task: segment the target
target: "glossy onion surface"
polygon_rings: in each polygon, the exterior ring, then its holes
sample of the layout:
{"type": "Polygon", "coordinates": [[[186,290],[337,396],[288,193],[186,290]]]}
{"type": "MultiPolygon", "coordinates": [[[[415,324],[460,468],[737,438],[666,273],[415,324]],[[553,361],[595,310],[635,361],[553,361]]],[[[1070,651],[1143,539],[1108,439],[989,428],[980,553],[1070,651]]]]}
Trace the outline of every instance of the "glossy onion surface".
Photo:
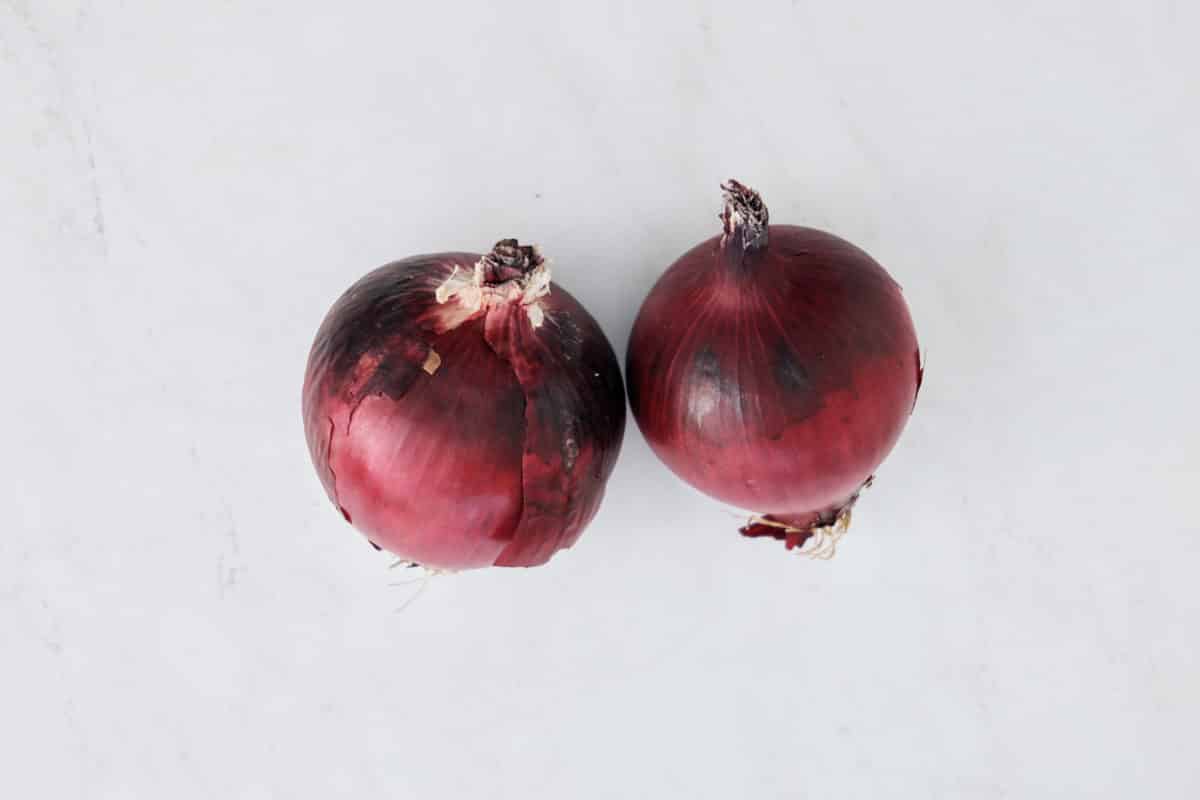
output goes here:
{"type": "Polygon", "coordinates": [[[801,544],[817,529],[847,525],[850,506],[897,440],[913,408],[921,376],[917,337],[899,286],[869,255],[843,239],[812,228],[767,224],[767,210],[756,193],[734,181],[726,185],[725,232],[690,249],[666,271],[646,299],[635,322],[627,353],[627,385],[635,418],[654,451],[678,476],[716,499],[761,513],[742,533],[786,540],[790,548],[801,544]]]}
{"type": "Polygon", "coordinates": [[[619,451],[625,420],[624,394],[615,354],[595,320],[567,291],[549,282],[548,268],[536,250],[505,239],[490,254],[446,253],[417,256],[383,266],[356,282],[332,307],[319,330],[310,354],[303,389],[303,419],[310,454],[329,499],[372,543],[408,561],[439,570],[538,565],[575,542],[597,510],[619,451]]]}

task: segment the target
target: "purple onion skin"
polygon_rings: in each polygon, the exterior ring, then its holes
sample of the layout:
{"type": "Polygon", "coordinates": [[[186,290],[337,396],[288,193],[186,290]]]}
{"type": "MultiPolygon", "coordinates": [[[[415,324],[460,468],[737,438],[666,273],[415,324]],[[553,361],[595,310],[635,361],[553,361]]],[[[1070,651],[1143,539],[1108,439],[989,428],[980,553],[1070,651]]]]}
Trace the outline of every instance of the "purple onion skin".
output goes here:
{"type": "MultiPolygon", "coordinates": [[[[481,255],[455,252],[417,256],[380,267],[357,282],[333,305],[319,330],[309,357],[303,389],[303,415],[309,452],[329,499],[374,545],[431,569],[453,571],[490,566],[535,566],[575,542],[598,509],[620,450],[625,421],[624,387],[615,354],[596,321],[568,292],[555,284],[537,302],[544,316],[536,328],[521,302],[502,302],[471,312],[450,300],[439,303],[435,293],[456,268],[470,272],[481,255]]],[[[500,267],[488,280],[520,276],[531,264],[500,267]]]]}
{"type": "Polygon", "coordinates": [[[767,224],[766,210],[755,192],[731,181],[742,196],[740,214],[725,213],[726,232],[690,249],[665,272],[645,301],[636,320],[627,351],[627,382],[633,414],[655,453],[681,478],[713,498],[763,514],[742,533],[784,539],[793,548],[816,528],[834,523],[849,507],[897,441],[913,409],[921,377],[917,336],[899,285],[864,251],[832,234],[805,227],[767,224]]]}

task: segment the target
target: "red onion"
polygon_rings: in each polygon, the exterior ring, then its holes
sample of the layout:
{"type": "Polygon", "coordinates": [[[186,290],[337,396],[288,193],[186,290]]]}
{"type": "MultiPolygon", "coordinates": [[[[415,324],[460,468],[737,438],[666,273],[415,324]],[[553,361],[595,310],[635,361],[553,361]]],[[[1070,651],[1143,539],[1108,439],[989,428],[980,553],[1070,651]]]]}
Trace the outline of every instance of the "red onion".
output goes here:
{"type": "Polygon", "coordinates": [[[769,536],[812,556],[829,557],[848,525],[851,506],[897,440],[913,408],[922,376],[915,330],[900,289],[884,269],[862,250],[831,234],[810,228],[768,224],[768,213],[758,193],[732,180],[724,188],[723,233],[690,249],[665,272],[646,299],[635,322],[627,352],[628,391],[635,418],[654,451],[679,476],[714,499],[762,512],[740,531],[750,537],[769,536]]]}
{"type": "Polygon", "coordinates": [[[303,391],[303,415],[310,454],[328,496],[347,519],[376,546],[433,570],[542,565],[558,550],[573,545],[597,510],[620,448],[626,418],[620,369],[612,348],[595,320],[569,293],[551,282],[549,268],[536,248],[503,239],[489,254],[447,253],[416,256],[381,267],[359,280],[335,303],[319,329],[309,357],[303,391]]]}

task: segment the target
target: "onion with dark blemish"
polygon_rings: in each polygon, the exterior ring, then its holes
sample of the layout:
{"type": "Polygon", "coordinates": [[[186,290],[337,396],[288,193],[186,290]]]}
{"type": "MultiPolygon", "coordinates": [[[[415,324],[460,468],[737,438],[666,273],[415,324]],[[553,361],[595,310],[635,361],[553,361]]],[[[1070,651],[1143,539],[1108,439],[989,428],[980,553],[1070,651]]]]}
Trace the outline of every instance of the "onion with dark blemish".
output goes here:
{"type": "Polygon", "coordinates": [[[715,499],[758,512],[740,532],[751,537],[768,536],[815,557],[828,557],[849,523],[850,509],[898,438],[913,408],[922,376],[915,329],[899,286],[866,252],[827,232],[790,225],[768,225],[768,211],[757,193],[734,180],[724,185],[723,233],[690,249],[667,270],[646,299],[635,322],[627,352],[627,385],[635,418],[654,451],[680,477],[715,499]]]}
{"type": "Polygon", "coordinates": [[[534,566],[575,542],[598,509],[621,444],[625,420],[624,392],[616,356],[596,321],[569,293],[550,281],[549,268],[537,249],[504,239],[489,254],[447,253],[416,256],[381,267],[359,280],[333,305],[318,332],[308,360],[303,390],[303,415],[308,448],[326,493],[343,515],[377,547],[432,570],[450,571],[491,566],[534,566]]]}

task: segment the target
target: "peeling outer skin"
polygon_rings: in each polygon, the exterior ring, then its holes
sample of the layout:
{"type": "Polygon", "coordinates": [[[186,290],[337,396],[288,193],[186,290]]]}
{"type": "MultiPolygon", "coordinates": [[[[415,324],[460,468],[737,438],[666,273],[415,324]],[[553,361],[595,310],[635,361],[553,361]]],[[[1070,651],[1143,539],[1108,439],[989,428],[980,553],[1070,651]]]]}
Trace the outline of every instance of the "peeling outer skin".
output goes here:
{"type": "Polygon", "coordinates": [[[352,409],[373,390],[401,397],[416,378],[416,370],[427,361],[436,323],[429,316],[427,295],[451,274],[455,266],[472,264],[472,253],[441,253],[407,259],[382,266],[360,279],[334,303],[318,331],[308,358],[302,401],[306,441],[327,496],[346,514],[339,502],[329,454],[340,424],[332,415],[344,409],[346,418],[340,421],[343,435],[352,409]],[[352,320],[369,318],[373,324],[349,324],[352,320]],[[389,341],[405,344],[400,350],[387,347],[389,341]]]}
{"type": "Polygon", "coordinates": [[[526,566],[544,563],[556,550],[572,546],[597,511],[619,451],[625,420],[623,388],[616,358],[597,324],[568,293],[556,287],[542,302],[546,315],[544,324],[535,329],[515,305],[489,312],[484,333],[493,350],[511,364],[526,397],[526,435],[523,461],[524,511],[512,540],[495,564],[503,566],[526,566]]]}
{"type": "Polygon", "coordinates": [[[401,260],[369,273],[337,301],[319,331],[310,356],[303,397],[305,429],[310,453],[328,497],[373,544],[406,559],[444,572],[495,565],[528,566],[544,563],[554,552],[575,542],[597,509],[618,454],[625,418],[624,394],[615,355],[593,318],[564,290],[546,280],[542,287],[503,288],[475,308],[450,295],[437,302],[438,290],[476,269],[483,257],[467,253],[444,253],[401,260]],[[442,449],[459,448],[449,457],[442,449]]]}

